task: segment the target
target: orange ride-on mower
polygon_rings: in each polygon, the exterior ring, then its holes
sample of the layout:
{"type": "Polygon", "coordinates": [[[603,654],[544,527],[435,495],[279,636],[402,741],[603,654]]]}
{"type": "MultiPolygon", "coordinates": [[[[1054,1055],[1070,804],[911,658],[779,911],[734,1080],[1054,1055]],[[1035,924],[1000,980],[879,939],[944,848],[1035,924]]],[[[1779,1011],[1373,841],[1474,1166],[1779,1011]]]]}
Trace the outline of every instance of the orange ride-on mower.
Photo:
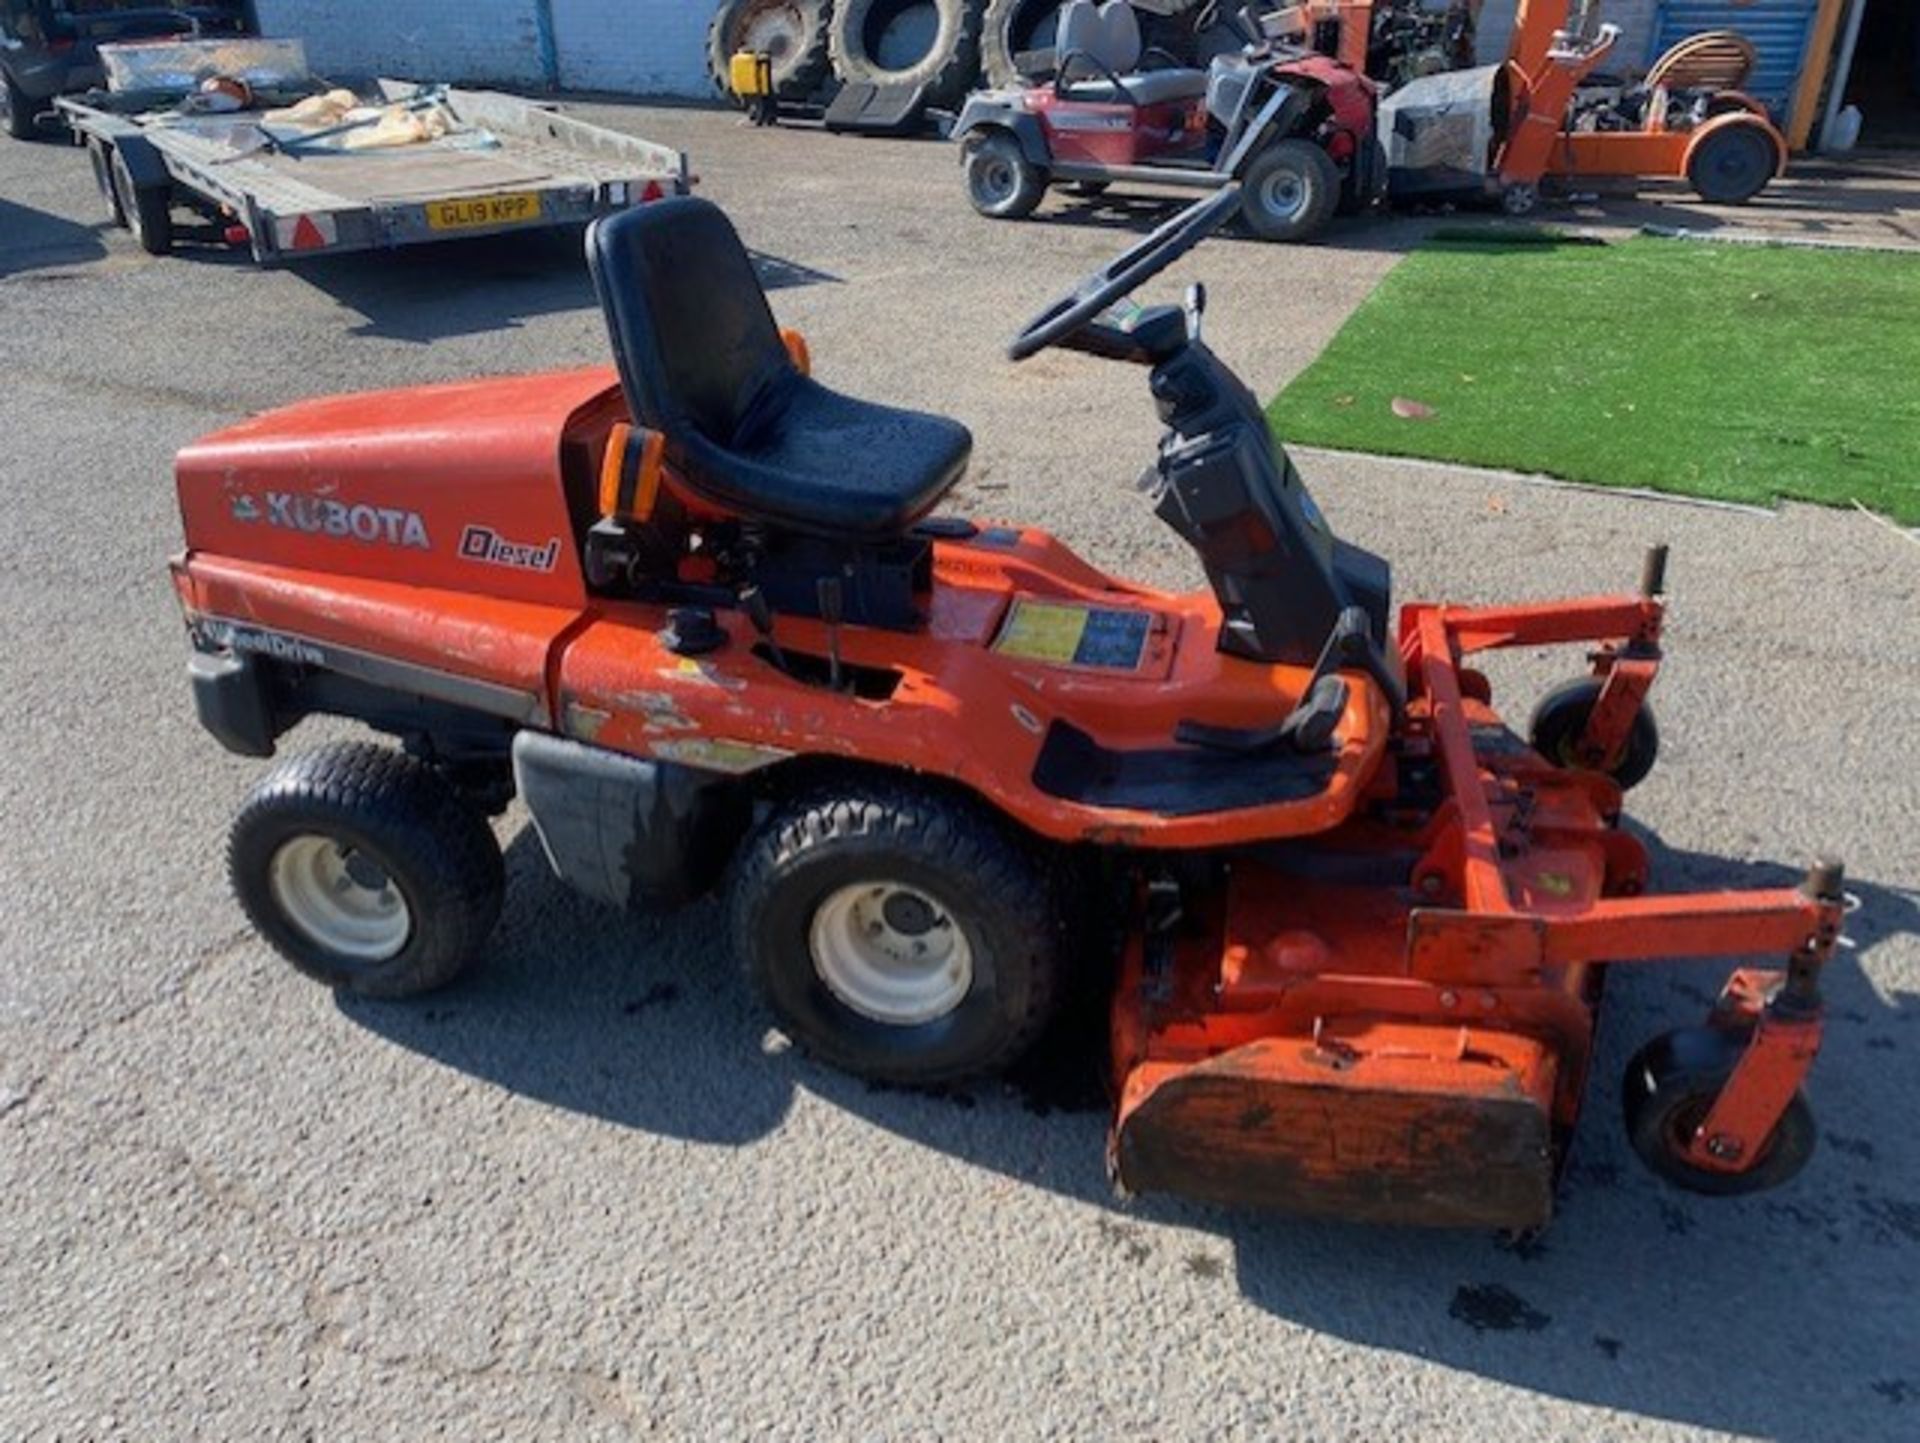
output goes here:
{"type": "Polygon", "coordinates": [[[1237,186],[1247,229],[1263,239],[1301,243],[1316,236],[1337,211],[1362,209],[1377,192],[1373,131],[1376,88],[1363,74],[1338,60],[1269,40],[1242,18],[1246,47],[1214,58],[1208,69],[1182,67],[1143,47],[1138,20],[1127,0],[1071,0],[1061,11],[1056,79],[1050,84],[978,93],[970,97],[950,133],[961,145],[967,194],[976,211],[993,218],[1018,220],[1034,212],[1052,185],[1068,185],[1082,195],[1098,195],[1112,186],[1151,185],[1203,190],[1237,186]]]}
{"type": "Polygon", "coordinates": [[[1012,344],[1018,360],[1051,345],[1142,366],[1166,429],[1150,478],[1154,509],[1200,556],[1211,586],[1173,594],[1107,575],[1040,530],[937,513],[967,463],[971,438],[957,422],[851,399],[811,379],[804,344],[778,330],[739,237],[710,202],[676,198],[597,222],[587,243],[618,366],[305,402],[192,444],[177,462],[187,550],[174,564],[201,720],[232,751],[262,757],[303,716],[355,717],[399,744],[338,743],[282,761],[251,792],[230,834],[231,880],[256,927],[305,974],[347,991],[394,996],[445,984],[480,951],[503,901],[502,860],[486,818],[518,795],[558,876],[617,909],[665,907],[726,881],[733,942],[778,1024],[816,1057],[871,1079],[934,1085],[1003,1067],[1035,1042],[1071,987],[1111,988],[1114,1176],[1120,1186],[1380,1221],[1525,1229],[1544,1223],[1587,1080],[1604,968],[1702,954],[1782,957],[1785,971],[1736,970],[1710,1015],[1643,1048],[1626,1076],[1626,1125],[1640,1156],[1671,1182],[1707,1193],[1747,1193],[1793,1176],[1815,1143],[1800,1087],[1822,1039],[1820,976],[1842,924],[1841,868],[1819,863],[1800,889],[1650,896],[1646,850],[1620,823],[1623,792],[1653,765],[1658,738],[1644,699],[1661,659],[1663,565],[1656,555],[1637,594],[1508,606],[1390,605],[1387,563],[1335,537],[1245,387],[1201,339],[1201,292],[1183,307],[1122,304],[1239,207],[1231,187],[1201,200],[1045,310],[1012,344]],[[1502,724],[1474,658],[1497,647],[1583,647],[1590,671],[1542,701],[1524,741],[1502,724]],[[1125,928],[1104,971],[1067,963],[1119,917],[1125,928]]]}

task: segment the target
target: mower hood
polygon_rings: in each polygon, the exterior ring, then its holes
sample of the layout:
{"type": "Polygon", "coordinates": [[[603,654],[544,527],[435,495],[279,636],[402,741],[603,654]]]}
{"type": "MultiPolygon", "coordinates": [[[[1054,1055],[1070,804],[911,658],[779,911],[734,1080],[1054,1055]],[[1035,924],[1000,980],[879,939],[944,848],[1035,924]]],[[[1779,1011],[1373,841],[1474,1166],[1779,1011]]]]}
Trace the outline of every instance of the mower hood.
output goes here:
{"type": "Polygon", "coordinates": [[[192,551],[283,567],[480,592],[506,599],[579,605],[584,596],[562,452],[570,429],[583,414],[620,405],[615,372],[598,368],[318,399],[265,413],[189,445],[177,457],[176,476],[187,546],[192,551]]]}

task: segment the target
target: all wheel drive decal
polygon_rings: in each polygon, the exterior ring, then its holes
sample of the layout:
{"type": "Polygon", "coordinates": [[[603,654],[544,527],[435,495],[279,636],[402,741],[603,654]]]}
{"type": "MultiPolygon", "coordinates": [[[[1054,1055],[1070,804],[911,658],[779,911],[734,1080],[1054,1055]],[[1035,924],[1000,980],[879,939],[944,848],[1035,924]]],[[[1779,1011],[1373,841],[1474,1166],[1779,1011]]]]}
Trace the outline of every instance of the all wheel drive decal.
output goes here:
{"type": "Polygon", "coordinates": [[[336,499],[280,492],[267,492],[262,506],[257,498],[241,492],[231,499],[230,510],[234,520],[250,524],[263,519],[271,526],[365,543],[429,550],[432,544],[423,518],[416,512],[401,508],[344,502],[336,499]]]}

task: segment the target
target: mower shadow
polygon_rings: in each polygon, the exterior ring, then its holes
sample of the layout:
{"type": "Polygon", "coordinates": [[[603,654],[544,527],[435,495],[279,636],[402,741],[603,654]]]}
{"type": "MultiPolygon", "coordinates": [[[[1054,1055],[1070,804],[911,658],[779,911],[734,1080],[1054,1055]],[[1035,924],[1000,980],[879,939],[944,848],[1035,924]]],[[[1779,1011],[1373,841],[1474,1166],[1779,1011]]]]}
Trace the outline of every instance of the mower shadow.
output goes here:
{"type": "MultiPolygon", "coordinates": [[[[1567,1399],[1693,1425],[1788,1439],[1883,1435],[1920,1391],[1907,1318],[1920,1270],[1920,1164],[1908,1113],[1920,1081],[1920,994],[1879,995],[1852,959],[1898,937],[1920,935],[1920,894],[1855,881],[1862,906],[1848,926],[1860,952],[1843,954],[1829,973],[1830,1029],[1812,1100],[1833,1125],[1804,1178],[1778,1194],[1746,1200],[1700,1200],[1659,1183],[1632,1156],[1618,1123],[1619,1077],[1627,1056],[1653,1033],[1700,1020],[1725,969],[1717,963],[1615,971],[1586,1111],[1561,1195],[1562,1220],[1540,1240],[1518,1242],[1476,1233],[1375,1229],[1213,1209],[1163,1197],[1117,1202],[1103,1174],[1105,1021],[1098,1000],[1067,1017],[1031,1063],[1001,1083],[931,1094],[871,1086],[815,1065],[777,1043],[732,961],[720,907],[711,900],[669,917],[624,919],[563,889],[527,829],[507,849],[511,906],[483,967],[426,1006],[342,1000],[343,1013],[393,1042],[525,1097],[661,1136],[744,1147],[780,1127],[799,1088],[906,1139],[1084,1204],[1114,1267],[1166,1271],[1155,1287],[1234,1286],[1245,1300],[1287,1322],[1567,1399]]],[[[1800,869],[1677,852],[1644,834],[1663,888],[1795,885],[1800,869]]]]}
{"type": "MultiPolygon", "coordinates": [[[[572,227],[404,248],[394,251],[317,258],[297,264],[297,273],[363,319],[348,333],[425,344],[448,338],[512,330],[537,317],[598,308],[585,263],[584,227],[572,227]]],[[[838,281],[837,277],[776,256],[754,253],[752,258],[764,289],[770,291],[838,281]]]]}

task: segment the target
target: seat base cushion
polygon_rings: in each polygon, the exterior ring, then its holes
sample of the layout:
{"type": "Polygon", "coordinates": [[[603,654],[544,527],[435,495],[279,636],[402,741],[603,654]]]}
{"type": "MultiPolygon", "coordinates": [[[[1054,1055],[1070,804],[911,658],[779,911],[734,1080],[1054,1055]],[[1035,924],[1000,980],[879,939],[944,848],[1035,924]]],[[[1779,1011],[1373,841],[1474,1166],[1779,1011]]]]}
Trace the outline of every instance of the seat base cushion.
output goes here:
{"type": "Polygon", "coordinates": [[[1208,82],[1207,72],[1196,69],[1173,68],[1135,73],[1118,77],[1125,94],[1117,93],[1111,80],[1104,77],[1076,80],[1056,90],[1059,99],[1082,102],[1153,105],[1200,97],[1205,94],[1208,82]]]}

